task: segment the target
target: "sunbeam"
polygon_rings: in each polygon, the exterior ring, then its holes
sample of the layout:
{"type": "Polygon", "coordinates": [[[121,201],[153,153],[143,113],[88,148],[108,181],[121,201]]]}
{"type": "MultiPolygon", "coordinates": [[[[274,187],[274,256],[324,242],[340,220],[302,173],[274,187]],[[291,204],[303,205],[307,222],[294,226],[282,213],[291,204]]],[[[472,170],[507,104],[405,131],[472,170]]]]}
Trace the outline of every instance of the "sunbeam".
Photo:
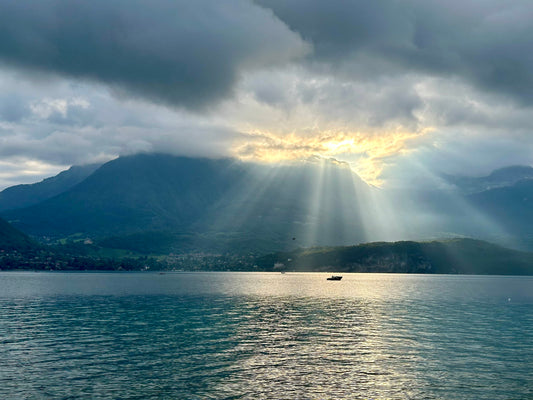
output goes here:
{"type": "Polygon", "coordinates": [[[275,238],[273,244],[281,248],[292,248],[296,246],[312,246],[361,243],[367,236],[360,212],[364,206],[360,202],[366,202],[366,192],[371,189],[352,172],[348,164],[329,159],[314,157],[305,160],[264,165],[248,164],[248,169],[239,176],[234,188],[230,188],[216,206],[197,224],[195,228],[206,227],[209,232],[224,232],[227,238],[240,239],[243,243],[249,241],[261,242],[263,237],[275,238]]]}
{"type": "Polygon", "coordinates": [[[410,185],[406,188],[385,188],[379,191],[379,199],[384,209],[393,211],[387,214],[386,221],[396,221],[396,226],[401,228],[401,232],[397,232],[402,239],[409,239],[440,238],[464,236],[480,237],[491,240],[505,240],[507,244],[511,244],[511,235],[491,217],[472,205],[457,189],[449,185],[444,185],[441,177],[436,174],[419,162],[411,161],[410,171],[419,171],[419,173],[413,172],[414,176],[424,176],[424,185],[410,185]]]}

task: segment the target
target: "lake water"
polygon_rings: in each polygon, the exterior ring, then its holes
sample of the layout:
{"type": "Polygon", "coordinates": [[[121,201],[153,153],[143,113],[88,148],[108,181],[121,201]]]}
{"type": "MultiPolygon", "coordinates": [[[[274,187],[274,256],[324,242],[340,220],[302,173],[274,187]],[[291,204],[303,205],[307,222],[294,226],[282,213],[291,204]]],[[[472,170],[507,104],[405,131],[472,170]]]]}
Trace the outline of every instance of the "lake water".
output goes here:
{"type": "Polygon", "coordinates": [[[396,275],[388,274],[345,274],[341,282],[326,281],[327,275],[316,273],[165,273],[3,273],[0,278],[0,399],[13,399],[376,399],[533,399],[533,277],[396,275]]]}

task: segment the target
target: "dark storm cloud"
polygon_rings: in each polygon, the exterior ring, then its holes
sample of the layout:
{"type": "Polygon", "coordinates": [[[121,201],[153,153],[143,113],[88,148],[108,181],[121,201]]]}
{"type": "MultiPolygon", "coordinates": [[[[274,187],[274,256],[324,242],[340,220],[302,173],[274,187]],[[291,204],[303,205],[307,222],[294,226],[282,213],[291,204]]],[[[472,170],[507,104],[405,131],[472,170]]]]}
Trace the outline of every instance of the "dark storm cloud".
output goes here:
{"type": "Polygon", "coordinates": [[[13,1],[0,1],[0,62],[17,69],[24,68],[31,72],[44,71],[70,77],[86,79],[110,85],[119,92],[138,95],[156,101],[193,108],[203,107],[223,98],[231,92],[234,82],[243,70],[286,62],[307,52],[309,47],[269,11],[243,0],[218,1],[214,0],[154,0],[149,2],[140,0],[105,0],[75,1],[67,0],[13,1]]]}
{"type": "Polygon", "coordinates": [[[330,1],[314,0],[258,0],[259,4],[272,9],[277,16],[314,45],[313,60],[321,62],[359,78],[367,79],[378,74],[392,74],[418,73],[460,77],[482,89],[511,95],[516,99],[529,104],[533,103],[533,22],[533,2],[519,0],[504,1],[494,0],[481,1],[375,0],[334,0],[330,1]]]}

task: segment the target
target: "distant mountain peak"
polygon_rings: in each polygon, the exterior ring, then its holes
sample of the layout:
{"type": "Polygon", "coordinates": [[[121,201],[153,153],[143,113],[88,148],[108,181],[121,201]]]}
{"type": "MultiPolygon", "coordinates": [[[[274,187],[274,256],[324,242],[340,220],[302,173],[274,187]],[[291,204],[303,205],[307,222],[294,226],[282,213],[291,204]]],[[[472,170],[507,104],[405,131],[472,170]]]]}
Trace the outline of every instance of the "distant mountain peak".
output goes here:
{"type": "Polygon", "coordinates": [[[470,176],[450,175],[443,174],[443,178],[450,183],[456,186],[459,190],[465,194],[473,194],[493,189],[512,186],[520,181],[533,179],[533,166],[517,165],[515,166],[510,166],[497,169],[491,172],[489,175],[477,177],[470,176]]]}
{"type": "Polygon", "coordinates": [[[516,165],[514,166],[510,166],[497,169],[492,172],[487,178],[497,179],[501,179],[508,178],[514,179],[533,178],[533,167],[529,166],[521,165],[516,165]]]}

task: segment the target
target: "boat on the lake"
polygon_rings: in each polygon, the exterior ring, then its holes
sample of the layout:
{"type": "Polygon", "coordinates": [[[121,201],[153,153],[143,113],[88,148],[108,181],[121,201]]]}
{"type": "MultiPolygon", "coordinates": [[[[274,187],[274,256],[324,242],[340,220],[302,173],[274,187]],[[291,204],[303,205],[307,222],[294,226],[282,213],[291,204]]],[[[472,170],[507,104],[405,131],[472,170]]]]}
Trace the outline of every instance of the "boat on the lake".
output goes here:
{"type": "Polygon", "coordinates": [[[342,278],[342,276],[332,275],[332,276],[327,278],[327,280],[338,281],[340,281],[342,278]]]}

